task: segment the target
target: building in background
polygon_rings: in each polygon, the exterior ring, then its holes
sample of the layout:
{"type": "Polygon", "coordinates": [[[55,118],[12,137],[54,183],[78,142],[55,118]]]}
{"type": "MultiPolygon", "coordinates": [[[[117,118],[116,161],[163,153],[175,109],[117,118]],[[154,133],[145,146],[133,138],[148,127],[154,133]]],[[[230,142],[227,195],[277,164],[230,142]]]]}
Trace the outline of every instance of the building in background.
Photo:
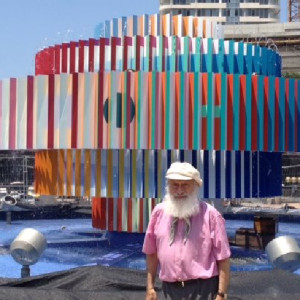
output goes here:
{"type": "Polygon", "coordinates": [[[163,14],[171,13],[174,15],[181,14],[184,16],[197,16],[215,19],[213,20],[224,24],[236,24],[243,23],[247,24],[266,23],[272,23],[279,22],[279,17],[280,7],[279,0],[160,0],[160,13],[163,14]]]}

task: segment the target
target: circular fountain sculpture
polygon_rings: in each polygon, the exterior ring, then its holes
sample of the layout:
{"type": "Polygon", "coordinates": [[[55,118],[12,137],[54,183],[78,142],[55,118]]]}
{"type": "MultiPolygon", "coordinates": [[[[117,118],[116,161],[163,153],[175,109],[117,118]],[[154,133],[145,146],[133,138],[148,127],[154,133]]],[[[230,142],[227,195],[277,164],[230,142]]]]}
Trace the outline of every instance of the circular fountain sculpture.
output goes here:
{"type": "Polygon", "coordinates": [[[10,247],[10,252],[12,256],[15,261],[23,266],[21,272],[21,278],[30,276],[30,272],[29,265],[32,265],[36,263],[45,249],[47,244],[46,239],[43,234],[36,230],[32,228],[26,228],[22,230],[11,244],[10,247]]]}
{"type": "Polygon", "coordinates": [[[290,236],[282,236],[272,240],[266,247],[266,251],[270,262],[277,268],[292,272],[300,268],[300,248],[296,239],[290,236]]]}

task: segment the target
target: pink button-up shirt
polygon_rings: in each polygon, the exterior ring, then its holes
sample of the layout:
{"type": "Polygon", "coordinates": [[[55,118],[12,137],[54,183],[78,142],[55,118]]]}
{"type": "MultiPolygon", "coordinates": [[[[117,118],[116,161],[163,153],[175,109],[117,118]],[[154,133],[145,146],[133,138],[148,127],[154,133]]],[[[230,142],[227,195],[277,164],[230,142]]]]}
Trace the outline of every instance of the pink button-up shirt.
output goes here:
{"type": "Polygon", "coordinates": [[[165,213],[163,209],[164,203],[160,203],[154,209],[146,233],[143,248],[144,254],[152,254],[157,253],[160,267],[159,278],[163,281],[171,282],[178,281],[184,281],[199,278],[209,278],[218,275],[217,261],[229,258],[231,254],[227,235],[225,227],[225,221],[221,214],[213,207],[202,201],[200,203],[200,212],[191,218],[191,230],[185,245],[184,243],[185,221],[181,219],[178,222],[173,244],[169,246],[170,236],[170,228],[173,217],[165,213]]]}

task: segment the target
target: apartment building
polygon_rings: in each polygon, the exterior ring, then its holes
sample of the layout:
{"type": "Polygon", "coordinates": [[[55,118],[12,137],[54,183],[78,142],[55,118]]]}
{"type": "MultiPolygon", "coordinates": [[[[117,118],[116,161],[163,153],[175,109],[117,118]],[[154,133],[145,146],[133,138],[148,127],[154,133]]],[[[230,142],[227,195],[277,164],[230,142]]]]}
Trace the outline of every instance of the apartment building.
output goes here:
{"type": "Polygon", "coordinates": [[[272,23],[279,22],[279,17],[280,7],[279,0],[160,0],[160,13],[163,14],[171,13],[174,15],[181,14],[184,16],[196,16],[208,18],[212,18],[216,21],[223,24],[237,24],[242,23],[246,24],[265,23],[272,23]]]}

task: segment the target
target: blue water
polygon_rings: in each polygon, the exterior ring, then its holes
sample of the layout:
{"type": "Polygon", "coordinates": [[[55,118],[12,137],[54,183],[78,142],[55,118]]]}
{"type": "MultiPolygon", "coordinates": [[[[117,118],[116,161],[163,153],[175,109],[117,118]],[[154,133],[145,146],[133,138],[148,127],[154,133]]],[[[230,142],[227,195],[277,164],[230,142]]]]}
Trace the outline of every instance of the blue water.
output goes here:
{"type": "MultiPolygon", "coordinates": [[[[21,266],[15,262],[9,253],[9,247],[11,243],[21,230],[25,228],[34,228],[44,234],[47,240],[47,247],[40,259],[36,264],[30,267],[32,276],[75,268],[80,266],[95,265],[101,265],[144,270],[146,266],[145,261],[145,257],[141,252],[143,238],[143,234],[111,233],[92,228],[91,220],[87,219],[59,219],[57,220],[28,220],[16,221],[9,225],[4,222],[0,222],[0,277],[15,278],[19,278],[21,266]]],[[[232,261],[231,268],[233,272],[243,271],[266,270],[273,269],[269,263],[265,252],[261,250],[248,250],[238,247],[231,247],[232,253],[232,261]]],[[[296,238],[300,242],[300,223],[279,223],[279,230],[278,235],[290,235],[296,238]]],[[[226,227],[229,237],[234,237],[236,229],[243,227],[253,227],[253,221],[241,220],[226,220],[226,227]]],[[[300,275],[300,271],[295,273],[300,275]]]]}

